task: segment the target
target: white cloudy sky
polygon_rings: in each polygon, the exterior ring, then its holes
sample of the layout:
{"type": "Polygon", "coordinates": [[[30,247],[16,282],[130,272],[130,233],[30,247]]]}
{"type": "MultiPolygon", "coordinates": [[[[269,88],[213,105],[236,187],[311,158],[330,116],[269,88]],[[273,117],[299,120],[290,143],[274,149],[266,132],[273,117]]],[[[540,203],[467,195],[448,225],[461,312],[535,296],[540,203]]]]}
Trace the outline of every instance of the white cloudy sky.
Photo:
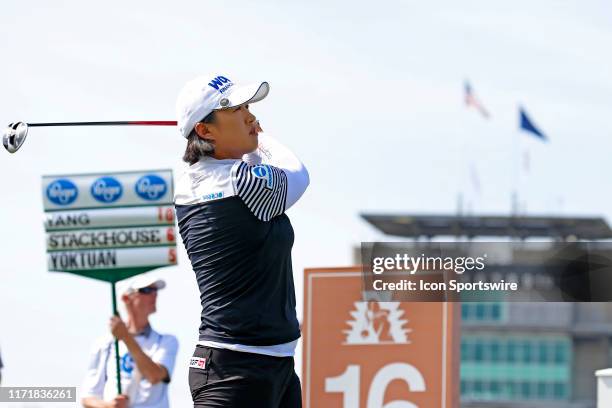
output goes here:
{"type": "MultiPolygon", "coordinates": [[[[235,1],[148,2],[3,1],[0,29],[0,123],[91,120],[174,119],[174,100],[182,84],[198,74],[218,70],[235,80],[271,82],[270,97],[252,108],[267,132],[282,140],[303,158],[311,173],[311,188],[290,214],[295,229],[294,264],[299,303],[302,295],[301,275],[304,267],[350,264],[352,247],[361,241],[383,238],[359,218],[359,212],[454,213],[459,192],[474,212],[507,214],[510,207],[510,192],[517,187],[529,214],[600,215],[612,220],[610,173],[612,85],[612,4],[603,0],[479,1],[293,1],[235,1]],[[552,142],[546,145],[518,132],[516,106],[522,103],[552,142]],[[467,77],[493,116],[488,122],[462,104],[462,84],[467,77]],[[520,172],[519,151],[530,150],[530,173],[520,172]],[[468,170],[476,167],[481,188],[476,191],[468,170]]],[[[62,129],[32,129],[26,146],[15,156],[0,151],[0,173],[2,178],[0,320],[0,345],[5,366],[4,385],[79,385],[83,374],[91,341],[105,331],[110,308],[108,285],[71,275],[46,272],[40,181],[42,175],[176,167],[185,142],[170,128],[66,128],[62,129]]],[[[186,363],[196,341],[199,313],[198,293],[185,253],[180,252],[180,266],[158,271],[170,285],[159,297],[159,312],[153,319],[157,329],[177,334],[181,347],[170,396],[176,406],[189,406],[186,363]]]]}

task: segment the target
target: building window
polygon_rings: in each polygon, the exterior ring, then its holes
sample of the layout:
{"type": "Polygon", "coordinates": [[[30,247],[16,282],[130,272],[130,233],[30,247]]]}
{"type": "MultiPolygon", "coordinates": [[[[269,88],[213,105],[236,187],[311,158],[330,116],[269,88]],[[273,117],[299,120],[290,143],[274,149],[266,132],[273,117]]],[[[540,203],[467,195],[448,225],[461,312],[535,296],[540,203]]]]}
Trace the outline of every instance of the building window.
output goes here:
{"type": "Polygon", "coordinates": [[[571,369],[571,341],[568,335],[537,335],[529,334],[504,336],[492,333],[479,335],[471,334],[462,336],[461,349],[461,395],[472,400],[564,400],[570,397],[571,369]]]}
{"type": "Polygon", "coordinates": [[[492,323],[505,321],[505,305],[500,302],[463,302],[461,305],[461,310],[462,320],[465,322],[483,322],[492,323]]]}
{"type": "Polygon", "coordinates": [[[567,393],[568,385],[565,383],[558,382],[553,385],[553,391],[554,397],[558,399],[567,398],[568,392],[567,393]]]}
{"type": "Polygon", "coordinates": [[[554,362],[558,364],[566,363],[568,360],[568,349],[564,343],[560,342],[559,342],[555,344],[554,353],[554,362]]]}

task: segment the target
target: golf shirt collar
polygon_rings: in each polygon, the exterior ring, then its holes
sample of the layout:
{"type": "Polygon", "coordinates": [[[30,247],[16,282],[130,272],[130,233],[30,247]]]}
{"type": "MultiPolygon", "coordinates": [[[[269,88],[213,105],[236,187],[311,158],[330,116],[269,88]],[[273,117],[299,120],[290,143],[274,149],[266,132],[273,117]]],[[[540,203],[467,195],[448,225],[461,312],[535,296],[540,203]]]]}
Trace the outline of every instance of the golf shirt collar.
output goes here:
{"type": "Polygon", "coordinates": [[[148,338],[150,335],[152,331],[151,325],[149,324],[141,331],[137,333],[129,333],[132,334],[134,336],[144,336],[148,338]]]}

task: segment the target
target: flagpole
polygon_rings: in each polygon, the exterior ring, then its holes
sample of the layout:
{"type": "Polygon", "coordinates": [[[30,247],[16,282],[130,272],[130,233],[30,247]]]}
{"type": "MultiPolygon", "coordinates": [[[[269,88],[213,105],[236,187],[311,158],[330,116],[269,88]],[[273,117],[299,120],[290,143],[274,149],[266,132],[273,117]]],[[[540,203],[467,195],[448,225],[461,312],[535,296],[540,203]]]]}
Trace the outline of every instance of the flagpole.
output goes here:
{"type": "MultiPolygon", "coordinates": [[[[513,156],[512,160],[513,172],[513,190],[511,194],[511,215],[514,217],[520,217],[520,134],[515,130],[513,133],[513,156]]],[[[517,109],[520,113],[520,104],[517,109]]]]}
{"type": "MultiPolygon", "coordinates": [[[[474,142],[473,141],[474,134],[479,132],[468,132],[472,136],[465,139],[463,147],[464,157],[466,159],[465,166],[465,180],[463,184],[463,187],[465,195],[460,193],[458,200],[458,216],[471,216],[473,211],[473,203],[475,199],[473,188],[471,188],[472,183],[471,174],[471,163],[475,160],[473,150],[476,150],[470,148],[474,142]]],[[[464,100],[465,106],[469,108],[471,106],[477,109],[483,115],[484,110],[479,107],[477,101],[472,93],[471,86],[468,80],[464,80],[464,100]]],[[[469,123],[472,129],[477,120],[472,119],[473,124],[469,123]]]]}
{"type": "MultiPolygon", "coordinates": [[[[521,132],[525,131],[530,133],[530,135],[537,137],[542,141],[545,142],[547,141],[547,137],[539,130],[529,118],[524,108],[519,104],[519,131],[521,132]]],[[[523,168],[521,160],[523,157],[522,152],[520,148],[520,136],[519,136],[516,143],[518,147],[518,151],[519,159],[517,163],[518,165],[518,172],[517,183],[518,185],[517,190],[520,192],[523,168]]],[[[520,208],[520,203],[517,192],[516,202],[517,210],[520,208]]],[[[527,201],[525,200],[523,207],[523,213],[526,213],[527,209],[527,201]]]]}
{"type": "MultiPolygon", "coordinates": [[[[470,148],[468,155],[466,154],[468,161],[466,168],[467,171],[468,183],[472,188],[466,189],[469,193],[466,200],[465,211],[467,215],[472,215],[477,203],[481,198],[480,196],[481,192],[480,183],[478,179],[477,169],[476,165],[478,156],[474,154],[470,148]]],[[[466,106],[475,108],[485,119],[489,119],[490,115],[488,111],[480,101],[475,96],[469,81],[466,79],[464,82],[464,94],[466,106]]]]}

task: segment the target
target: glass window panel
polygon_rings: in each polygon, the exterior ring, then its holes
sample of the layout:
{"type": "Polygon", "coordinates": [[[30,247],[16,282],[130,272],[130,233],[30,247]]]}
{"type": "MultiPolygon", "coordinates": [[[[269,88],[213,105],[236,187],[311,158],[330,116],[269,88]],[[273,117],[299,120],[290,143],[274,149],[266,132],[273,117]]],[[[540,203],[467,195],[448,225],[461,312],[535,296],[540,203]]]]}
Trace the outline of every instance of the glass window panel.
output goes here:
{"type": "Polygon", "coordinates": [[[562,399],[566,398],[566,384],[561,382],[556,382],[553,387],[554,393],[554,397],[557,399],[562,399]]]}
{"type": "Polygon", "coordinates": [[[519,398],[518,387],[517,383],[511,381],[509,382],[508,383],[508,390],[509,398],[511,399],[515,399],[519,398]]]}
{"type": "Polygon", "coordinates": [[[468,303],[464,303],[461,305],[462,319],[467,320],[469,320],[470,316],[470,304],[468,303]]]}
{"type": "Polygon", "coordinates": [[[491,305],[491,316],[493,320],[501,320],[501,304],[496,303],[491,305]]]}
{"type": "Polygon", "coordinates": [[[530,383],[525,381],[524,381],[520,383],[520,393],[521,397],[527,399],[531,397],[531,390],[530,383]]]}
{"type": "Polygon", "coordinates": [[[492,317],[491,314],[491,305],[488,303],[484,303],[483,306],[483,311],[484,315],[483,316],[483,320],[490,321],[492,317]]]}
{"type": "Polygon", "coordinates": [[[477,303],[476,306],[476,319],[479,320],[484,320],[485,318],[485,305],[481,303],[477,303]]]}
{"type": "Polygon", "coordinates": [[[515,362],[518,360],[517,351],[517,345],[515,340],[513,339],[509,339],[507,345],[507,358],[506,360],[511,363],[515,362]]]}
{"type": "Polygon", "coordinates": [[[532,358],[532,350],[530,342],[525,341],[521,343],[522,361],[524,363],[530,363],[532,358]]]}
{"type": "Polygon", "coordinates": [[[538,362],[542,364],[546,364],[548,361],[548,355],[549,343],[543,341],[538,343],[538,362]]]}
{"type": "Polygon", "coordinates": [[[550,399],[554,398],[554,384],[551,382],[547,382],[546,386],[547,392],[547,398],[550,399]]]}
{"type": "Polygon", "coordinates": [[[496,395],[496,396],[500,394],[501,390],[501,386],[499,382],[500,381],[491,381],[490,384],[490,390],[491,394],[496,395]]]}
{"type": "Polygon", "coordinates": [[[530,390],[531,398],[538,398],[537,394],[538,390],[537,387],[537,383],[535,382],[531,382],[530,385],[530,390]]]}
{"type": "Polygon", "coordinates": [[[500,346],[498,342],[494,340],[491,344],[490,347],[490,353],[491,351],[490,359],[491,361],[496,362],[500,361],[500,346]]]}
{"type": "Polygon", "coordinates": [[[554,357],[554,361],[559,364],[566,363],[568,360],[568,355],[569,350],[567,346],[567,343],[562,342],[558,342],[555,344],[554,357]]]}
{"type": "Polygon", "coordinates": [[[473,381],[467,380],[464,381],[465,386],[465,390],[466,394],[471,394],[473,390],[473,381]]]}
{"type": "Polygon", "coordinates": [[[474,360],[477,361],[484,361],[484,346],[482,342],[480,341],[476,341],[474,347],[474,356],[475,356],[474,360]]]}
{"type": "Polygon", "coordinates": [[[538,382],[537,385],[537,394],[538,398],[545,399],[547,396],[547,389],[546,385],[548,385],[544,382],[538,382]]]}

